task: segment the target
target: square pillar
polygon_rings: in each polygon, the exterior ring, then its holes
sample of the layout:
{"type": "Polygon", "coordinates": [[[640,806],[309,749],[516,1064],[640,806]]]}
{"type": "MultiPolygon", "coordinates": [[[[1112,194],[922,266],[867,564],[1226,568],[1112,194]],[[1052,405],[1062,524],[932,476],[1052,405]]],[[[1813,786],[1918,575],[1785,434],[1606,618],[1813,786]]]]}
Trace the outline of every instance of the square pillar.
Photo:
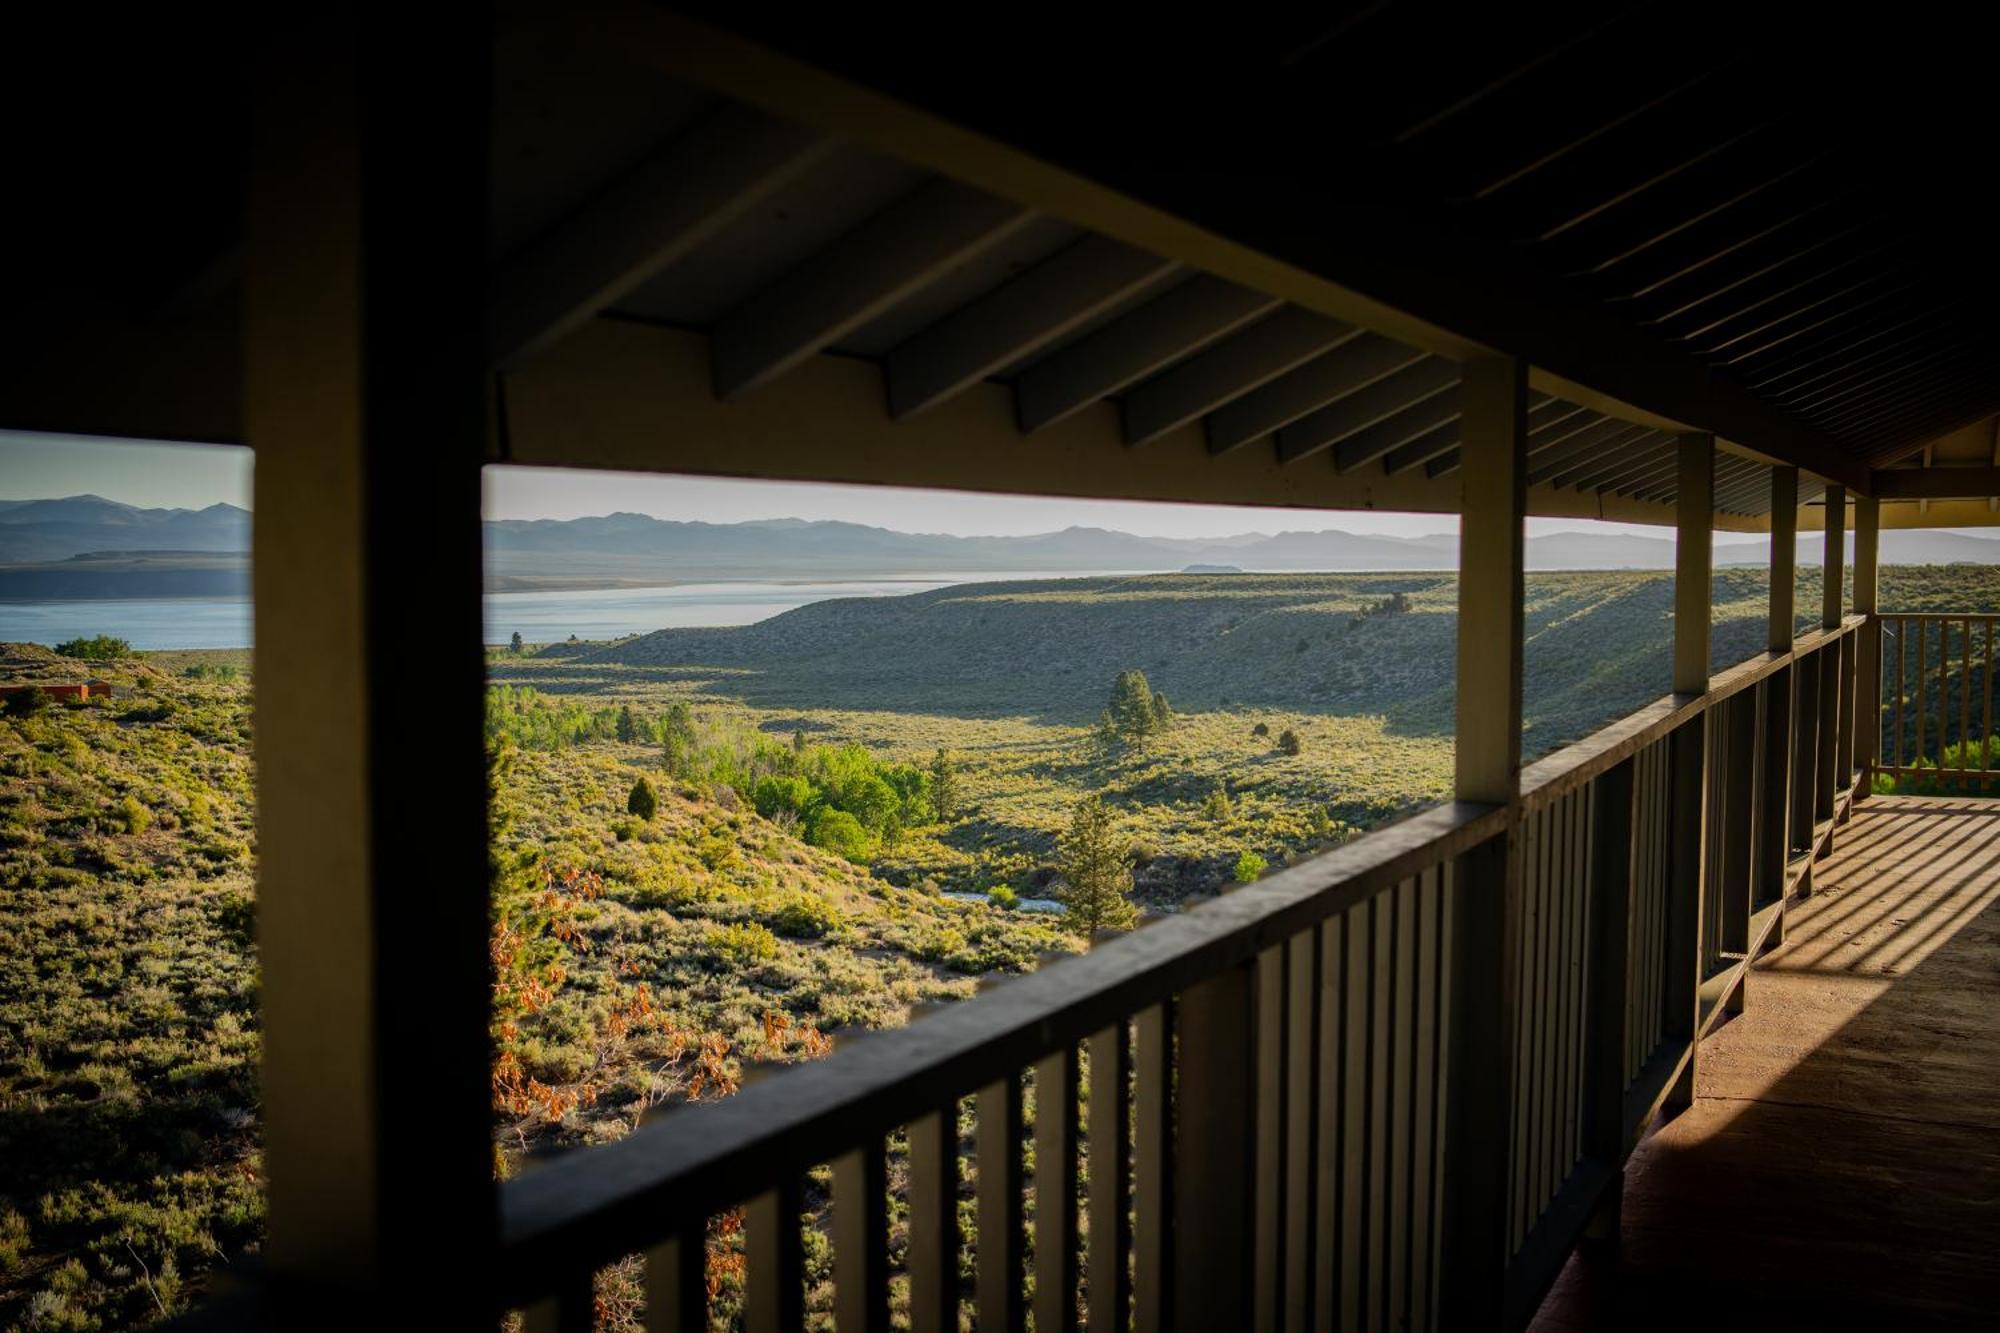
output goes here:
{"type": "MultiPolygon", "coordinates": [[[[1443,1179],[1443,1327],[1492,1327],[1501,1323],[1506,1295],[1507,1201],[1513,1075],[1511,1042],[1519,888],[1518,817],[1504,831],[1462,855],[1453,866],[1448,1100],[1445,1106],[1445,1169],[1443,1179]]],[[[1468,361],[1462,378],[1462,484],[1456,702],[1456,793],[1460,800],[1516,807],[1519,800],[1526,486],[1526,366],[1511,358],[1468,361]]]]}
{"type": "Polygon", "coordinates": [[[441,1329],[492,1327],[485,1295],[497,1227],[491,1134],[487,869],[481,629],[480,477],[488,396],[484,328],[490,54],[479,27],[460,15],[334,10],[330,16],[272,23],[251,75],[255,110],[246,221],[245,420],[254,452],[255,725],[263,1115],[268,1213],[266,1323],[283,1329],[375,1323],[441,1329]]]}
{"type": "Polygon", "coordinates": [[[1854,504],[1855,544],[1853,586],[1853,610],[1867,619],[1857,636],[1854,760],[1857,770],[1856,799],[1866,795],[1881,753],[1881,629],[1878,615],[1879,503],[1874,497],[1857,497],[1854,504]]]}

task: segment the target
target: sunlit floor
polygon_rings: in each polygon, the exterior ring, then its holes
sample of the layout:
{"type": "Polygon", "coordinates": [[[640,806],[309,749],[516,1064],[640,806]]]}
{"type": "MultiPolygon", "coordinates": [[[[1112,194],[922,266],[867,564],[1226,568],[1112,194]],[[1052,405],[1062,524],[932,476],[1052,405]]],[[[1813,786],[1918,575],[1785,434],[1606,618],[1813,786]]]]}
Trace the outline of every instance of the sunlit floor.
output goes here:
{"type": "Polygon", "coordinates": [[[1750,975],[1747,1011],[1725,1023],[1700,1049],[1696,1105],[1646,1139],[1629,1164],[1620,1242],[1573,1257],[1533,1325],[1538,1330],[1701,1326],[1815,1329],[2000,1328],[2000,851],[2000,800],[1876,797],[1861,804],[1816,872],[1814,896],[1791,907],[1785,942],[1750,975]]]}

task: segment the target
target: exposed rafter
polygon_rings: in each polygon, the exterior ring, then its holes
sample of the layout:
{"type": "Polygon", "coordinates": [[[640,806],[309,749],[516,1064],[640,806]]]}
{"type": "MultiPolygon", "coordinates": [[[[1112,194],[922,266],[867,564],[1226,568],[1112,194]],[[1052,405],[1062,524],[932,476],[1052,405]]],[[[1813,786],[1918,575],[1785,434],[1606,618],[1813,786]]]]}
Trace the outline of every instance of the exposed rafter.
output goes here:
{"type": "Polygon", "coordinates": [[[891,415],[899,419],[924,409],[1043,348],[1099,314],[1169,276],[1177,266],[1154,255],[1099,236],[1086,236],[891,350],[885,367],[891,415]]]}
{"type": "MultiPolygon", "coordinates": [[[[1336,442],[1333,452],[1333,463],[1337,471],[1349,471],[1379,459],[1386,462],[1396,450],[1442,426],[1456,422],[1459,414],[1458,389],[1455,384],[1336,442]]],[[[1398,467],[1385,469],[1391,472],[1406,470],[1398,467]]]]}
{"type": "Polygon", "coordinates": [[[1131,312],[1026,368],[1014,382],[1020,427],[1028,433],[1040,430],[1101,399],[1118,393],[1184,356],[1202,348],[1278,308],[1279,300],[1205,274],[1197,274],[1131,312]]]}
{"type": "Polygon", "coordinates": [[[1355,326],[1289,305],[1187,361],[1134,388],[1123,400],[1124,431],[1128,445],[1146,444],[1362,333],[1355,326]]]}
{"type": "MultiPolygon", "coordinates": [[[[1433,357],[1417,362],[1310,413],[1276,433],[1276,449],[1281,462],[1292,462],[1313,455],[1457,383],[1460,371],[1457,363],[1433,357]]],[[[1402,439],[1392,439],[1369,457],[1354,456],[1338,470],[1344,471],[1379,457],[1402,439]]]]}
{"type": "Polygon", "coordinates": [[[1424,358],[1422,353],[1378,335],[1364,334],[1209,413],[1206,425],[1209,450],[1222,453],[1274,432],[1310,412],[1424,358]]]}
{"type": "Polygon", "coordinates": [[[1033,216],[1025,209],[956,183],[940,180],[924,186],[872,218],[725,316],[711,332],[716,395],[728,401],[770,380],[886,312],[902,300],[1024,226],[1033,216]]]}
{"type": "Polygon", "coordinates": [[[833,140],[745,107],[730,105],[665,146],[581,209],[499,265],[491,298],[490,360],[502,368],[578,326],[732,223],[825,156],[833,140]]]}

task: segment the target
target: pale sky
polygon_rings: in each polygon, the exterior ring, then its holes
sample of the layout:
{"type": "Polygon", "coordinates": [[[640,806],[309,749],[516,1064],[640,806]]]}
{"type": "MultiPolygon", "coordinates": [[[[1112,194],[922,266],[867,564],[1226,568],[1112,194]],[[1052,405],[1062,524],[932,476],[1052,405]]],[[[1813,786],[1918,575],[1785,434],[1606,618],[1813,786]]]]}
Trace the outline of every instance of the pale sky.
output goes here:
{"type": "MultiPolygon", "coordinates": [[[[1455,530],[1455,518],[1447,515],[1307,510],[1025,497],[866,486],[752,481],[576,470],[496,466],[485,469],[485,511],[488,518],[570,518],[626,511],[662,518],[722,523],[771,518],[836,519],[904,531],[966,535],[1023,535],[1076,526],[1100,527],[1150,536],[1217,537],[1243,533],[1333,529],[1366,534],[1418,536],[1455,530]]],[[[54,498],[87,493],[139,506],[199,508],[219,501],[249,507],[251,451],[236,447],[175,445],[0,431],[0,499],[54,498]]],[[[1672,536],[1666,528],[1571,519],[1529,519],[1530,536],[1562,531],[1619,531],[1655,537],[1672,536]]]]}

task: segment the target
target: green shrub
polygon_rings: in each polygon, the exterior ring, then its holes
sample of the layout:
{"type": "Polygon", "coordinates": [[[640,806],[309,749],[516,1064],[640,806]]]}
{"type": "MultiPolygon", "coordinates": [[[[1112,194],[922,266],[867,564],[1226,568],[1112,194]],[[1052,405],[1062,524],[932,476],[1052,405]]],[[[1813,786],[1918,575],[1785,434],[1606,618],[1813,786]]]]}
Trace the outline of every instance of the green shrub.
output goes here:
{"type": "Polygon", "coordinates": [[[1253,851],[1245,851],[1239,856],[1234,864],[1232,873],[1234,881],[1241,884],[1252,883],[1263,875],[1268,865],[1265,858],[1253,851]]]}
{"type": "Polygon", "coordinates": [[[1259,738],[1268,737],[1270,729],[1267,723],[1260,721],[1253,726],[1251,733],[1253,737],[1259,738]]]}
{"type": "Polygon", "coordinates": [[[1296,756],[1302,752],[1302,742],[1295,731],[1289,728],[1281,732],[1278,741],[1278,749],[1283,753],[1289,756],[1296,756]]]}
{"type": "Polygon", "coordinates": [[[824,938],[838,933],[842,924],[841,914],[827,898],[813,893],[799,892],[789,896],[770,919],[771,926],[780,934],[795,938],[824,938]]]}
{"type": "Polygon", "coordinates": [[[627,813],[645,822],[650,822],[657,814],[657,799],[654,789],[646,777],[641,776],[635,782],[628,795],[627,813]]]}
{"type": "Polygon", "coordinates": [[[133,795],[127,794],[119,803],[116,809],[116,815],[125,832],[132,834],[143,834],[151,827],[153,820],[152,812],[133,795]]]}
{"type": "Polygon", "coordinates": [[[99,635],[87,638],[78,638],[57,644],[54,651],[60,655],[85,660],[113,660],[133,657],[133,649],[127,640],[106,635],[99,635]]]}
{"type": "Polygon", "coordinates": [[[767,928],[754,922],[742,922],[714,928],[708,936],[708,948],[721,960],[734,967],[745,968],[772,961],[778,956],[779,946],[776,936],[767,928]]]}
{"type": "Polygon", "coordinates": [[[5,701],[5,711],[9,716],[28,717],[45,713],[53,704],[53,696],[38,686],[29,687],[8,697],[5,701]]]}
{"type": "Polygon", "coordinates": [[[813,814],[807,826],[807,842],[858,864],[867,864],[872,850],[872,841],[858,819],[847,811],[831,807],[824,807],[813,814]]]}
{"type": "Polygon", "coordinates": [[[989,889],[987,896],[989,904],[1001,910],[1014,910],[1018,904],[1018,895],[1007,885],[996,885],[989,889]]]}

